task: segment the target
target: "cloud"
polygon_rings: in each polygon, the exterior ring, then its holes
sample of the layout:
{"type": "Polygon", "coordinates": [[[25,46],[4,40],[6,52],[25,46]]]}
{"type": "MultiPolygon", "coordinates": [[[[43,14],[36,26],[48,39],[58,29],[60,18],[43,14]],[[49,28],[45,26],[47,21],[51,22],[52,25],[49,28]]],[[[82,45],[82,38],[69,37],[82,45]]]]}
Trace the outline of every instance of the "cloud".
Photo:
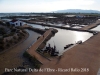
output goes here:
{"type": "Polygon", "coordinates": [[[95,2],[92,0],[69,0],[71,1],[67,0],[53,0],[55,1],[41,3],[41,4],[35,6],[40,10],[47,11],[61,10],[66,9],[71,9],[76,8],[74,9],[81,8],[87,8],[87,6],[89,6],[93,4],[95,2]]]}

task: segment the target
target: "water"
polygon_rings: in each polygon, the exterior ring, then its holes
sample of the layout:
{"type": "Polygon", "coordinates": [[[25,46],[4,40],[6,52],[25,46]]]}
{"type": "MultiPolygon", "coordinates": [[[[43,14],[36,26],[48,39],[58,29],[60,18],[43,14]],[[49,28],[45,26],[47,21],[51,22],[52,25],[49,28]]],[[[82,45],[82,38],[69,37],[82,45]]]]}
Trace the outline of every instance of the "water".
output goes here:
{"type": "Polygon", "coordinates": [[[13,19],[2,19],[3,21],[7,21],[8,22],[12,20],[13,19]]]}
{"type": "Polygon", "coordinates": [[[4,17],[15,16],[42,16],[44,15],[38,14],[26,13],[0,13],[0,17],[4,17]]]}
{"type": "Polygon", "coordinates": [[[77,28],[75,29],[83,28],[79,26],[75,26],[71,28],[77,28]]]}
{"type": "Polygon", "coordinates": [[[78,41],[82,40],[82,42],[83,42],[90,38],[93,34],[86,32],[73,31],[69,30],[60,29],[56,29],[58,30],[58,33],[54,34],[56,35],[50,39],[47,43],[47,46],[49,42],[52,48],[53,46],[54,48],[54,44],[56,45],[57,51],[58,49],[61,55],[65,50],[64,49],[64,47],[67,45],[73,43],[74,44],[78,41]]]}
{"type": "Polygon", "coordinates": [[[48,29],[53,27],[51,27],[43,26],[35,24],[31,24],[27,23],[27,25],[29,25],[35,28],[38,28],[43,29],[47,28],[48,29]]]}
{"type": "Polygon", "coordinates": [[[25,21],[32,19],[30,18],[27,19],[23,18],[17,18],[15,19],[22,20],[27,20],[25,21]]]}
{"type": "MultiPolygon", "coordinates": [[[[57,51],[58,49],[60,54],[58,55],[60,55],[65,51],[64,48],[65,46],[72,43],[75,44],[76,42],[81,40],[83,42],[90,38],[92,35],[93,37],[93,34],[86,32],[81,32],[77,31],[67,30],[55,28],[56,29],[59,31],[55,34],[55,36],[50,39],[47,43],[47,45],[50,44],[52,48],[53,47],[54,47],[55,44],[57,49],[57,51]]],[[[50,27],[38,25],[36,24],[27,24],[30,25],[33,27],[42,29],[49,28],[50,28],[50,27]]]]}
{"type": "Polygon", "coordinates": [[[44,18],[56,18],[58,17],[48,16],[44,16],[44,18]]]}
{"type": "MultiPolygon", "coordinates": [[[[63,52],[64,47],[68,44],[75,43],[78,41],[82,40],[82,42],[83,42],[90,38],[92,35],[91,33],[85,32],[74,31],[61,29],[55,28],[59,31],[55,34],[55,36],[50,39],[47,43],[47,46],[49,42],[53,48],[54,44],[56,45],[57,49],[57,51],[58,49],[61,55],[63,52]]],[[[27,23],[29,25],[33,27],[42,29],[49,28],[53,28],[51,27],[43,26],[35,24],[31,24],[27,23]]],[[[100,30],[100,25],[99,28],[100,30]]]]}
{"type": "Polygon", "coordinates": [[[90,30],[99,31],[100,31],[100,25],[98,25],[98,26],[90,30]]]}
{"type": "Polygon", "coordinates": [[[70,27],[70,25],[65,25],[62,27],[70,27]]]}

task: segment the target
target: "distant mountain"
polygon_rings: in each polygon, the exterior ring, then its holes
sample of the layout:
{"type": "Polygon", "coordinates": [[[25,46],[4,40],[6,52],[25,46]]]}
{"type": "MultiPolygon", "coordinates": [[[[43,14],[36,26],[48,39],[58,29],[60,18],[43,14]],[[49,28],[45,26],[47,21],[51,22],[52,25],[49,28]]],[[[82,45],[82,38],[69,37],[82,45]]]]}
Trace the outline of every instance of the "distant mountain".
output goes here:
{"type": "Polygon", "coordinates": [[[65,12],[72,13],[100,13],[100,11],[96,10],[88,10],[76,9],[68,9],[66,10],[61,10],[55,11],[53,12],[60,13],[67,13],[65,12]]]}

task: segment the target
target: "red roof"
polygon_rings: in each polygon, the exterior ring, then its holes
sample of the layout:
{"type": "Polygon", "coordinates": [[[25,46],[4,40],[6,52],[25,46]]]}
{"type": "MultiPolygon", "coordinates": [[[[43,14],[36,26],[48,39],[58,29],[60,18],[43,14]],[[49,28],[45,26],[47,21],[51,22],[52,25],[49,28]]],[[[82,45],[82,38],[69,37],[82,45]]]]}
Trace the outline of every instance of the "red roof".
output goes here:
{"type": "Polygon", "coordinates": [[[19,20],[14,19],[10,22],[15,22],[19,20]]]}

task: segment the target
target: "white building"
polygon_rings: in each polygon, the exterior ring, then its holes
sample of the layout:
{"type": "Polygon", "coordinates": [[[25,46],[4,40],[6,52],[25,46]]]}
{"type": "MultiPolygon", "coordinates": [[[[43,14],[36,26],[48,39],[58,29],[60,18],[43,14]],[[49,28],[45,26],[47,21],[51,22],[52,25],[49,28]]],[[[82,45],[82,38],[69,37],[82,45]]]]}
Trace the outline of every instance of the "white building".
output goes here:
{"type": "Polygon", "coordinates": [[[19,26],[23,26],[24,25],[22,21],[18,20],[13,20],[9,22],[11,24],[9,25],[14,25],[15,27],[19,26]]]}

